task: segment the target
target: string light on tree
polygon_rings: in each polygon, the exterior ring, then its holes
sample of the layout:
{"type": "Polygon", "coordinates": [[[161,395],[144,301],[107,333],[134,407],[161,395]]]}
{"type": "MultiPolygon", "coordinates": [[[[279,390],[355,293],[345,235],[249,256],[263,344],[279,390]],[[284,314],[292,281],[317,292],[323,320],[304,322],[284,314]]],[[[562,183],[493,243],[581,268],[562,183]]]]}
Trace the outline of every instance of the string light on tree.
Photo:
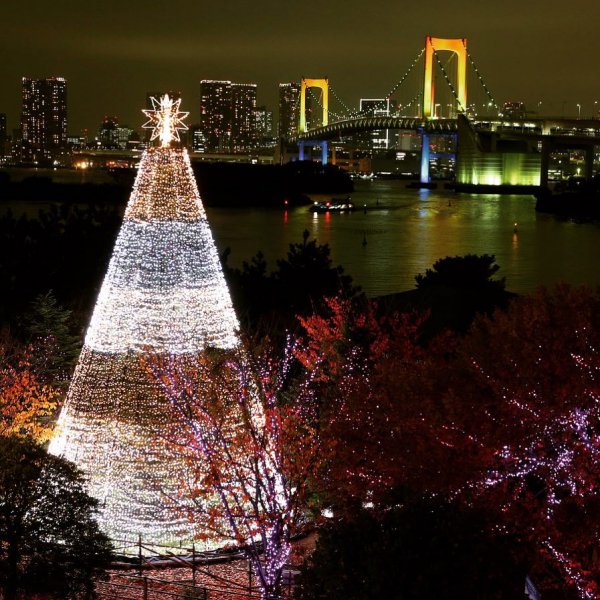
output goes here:
{"type": "Polygon", "coordinates": [[[159,543],[193,539],[195,532],[188,519],[181,489],[190,484],[188,468],[176,445],[166,443],[162,435],[166,429],[177,431],[166,397],[147,374],[148,356],[196,356],[209,347],[225,350],[237,347],[239,327],[186,149],[169,145],[179,138],[178,131],[186,128],[182,121],[188,115],[179,111],[180,102],[165,96],[153,102],[154,110],[145,112],[153,129],[152,139],[160,139],[160,146],[145,151],[99,296],[89,325],[84,344],[49,451],[74,461],[88,477],[90,493],[101,501],[100,525],[114,539],[136,539],[139,534],[145,541],[159,543]]]}
{"type": "Polygon", "coordinates": [[[309,484],[320,467],[325,450],[321,445],[317,426],[319,404],[314,384],[318,369],[308,370],[301,376],[294,377],[294,363],[300,344],[289,341],[281,355],[271,350],[254,357],[249,349],[218,355],[204,355],[193,361],[175,354],[166,360],[153,362],[152,370],[171,402],[171,410],[179,416],[177,431],[165,433],[167,437],[180,438],[184,430],[187,437],[180,442],[195,474],[195,487],[189,491],[194,497],[211,501],[190,512],[202,531],[214,532],[242,547],[256,574],[261,590],[261,600],[279,599],[283,569],[291,555],[291,540],[305,522],[306,510],[314,491],[309,484]]]}

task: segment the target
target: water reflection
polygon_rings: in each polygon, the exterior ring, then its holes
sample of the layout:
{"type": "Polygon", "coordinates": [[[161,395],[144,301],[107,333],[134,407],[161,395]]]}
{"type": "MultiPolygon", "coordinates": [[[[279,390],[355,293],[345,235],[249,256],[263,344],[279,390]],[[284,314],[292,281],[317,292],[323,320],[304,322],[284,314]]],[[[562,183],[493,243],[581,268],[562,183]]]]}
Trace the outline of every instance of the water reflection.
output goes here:
{"type": "Polygon", "coordinates": [[[512,247],[514,251],[517,251],[519,246],[518,241],[519,241],[518,234],[517,232],[514,232],[512,238],[512,247]]]}
{"type": "Polygon", "coordinates": [[[306,207],[287,209],[287,217],[277,210],[245,209],[209,209],[208,215],[218,247],[221,251],[228,246],[232,249],[230,260],[232,264],[240,264],[261,249],[270,262],[285,255],[288,244],[302,241],[302,231],[306,229],[321,242],[330,243],[333,261],[342,265],[371,296],[414,288],[414,275],[429,267],[440,257],[468,254],[495,254],[501,269],[497,275],[506,277],[508,288],[518,292],[529,291],[541,284],[551,284],[557,281],[600,284],[600,226],[596,224],[577,224],[536,213],[533,198],[524,196],[481,196],[430,190],[408,190],[402,181],[375,180],[370,182],[358,182],[352,198],[357,207],[367,206],[367,211],[357,209],[353,213],[323,214],[313,213],[306,207]]]}

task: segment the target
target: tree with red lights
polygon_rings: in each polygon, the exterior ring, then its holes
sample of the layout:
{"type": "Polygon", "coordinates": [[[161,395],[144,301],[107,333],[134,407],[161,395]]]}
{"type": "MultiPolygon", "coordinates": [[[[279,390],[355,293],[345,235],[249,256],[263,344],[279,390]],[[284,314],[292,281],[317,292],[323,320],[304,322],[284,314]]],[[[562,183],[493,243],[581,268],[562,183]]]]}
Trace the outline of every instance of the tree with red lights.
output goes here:
{"type": "MultiPolygon", "coordinates": [[[[506,312],[497,311],[491,318],[480,318],[466,337],[454,342],[449,338],[436,339],[425,348],[418,343],[418,322],[400,316],[381,327],[370,307],[360,319],[346,306],[333,303],[330,318],[305,320],[314,357],[319,356],[323,345],[332,351],[325,379],[336,382],[328,396],[324,434],[333,438],[339,450],[322,479],[339,504],[368,503],[384,508],[386,487],[407,486],[416,494],[434,494],[481,507],[489,517],[490,528],[511,532],[540,549],[533,572],[545,587],[568,584],[583,598],[594,598],[598,592],[600,524],[596,518],[600,505],[600,296],[589,290],[561,286],[552,291],[541,290],[537,294],[515,300],[506,312]]],[[[303,359],[310,366],[310,352],[303,359]]]]}
{"type": "Polygon", "coordinates": [[[322,436],[337,449],[321,473],[321,485],[329,501],[339,510],[352,513],[361,505],[385,505],[390,489],[406,484],[410,478],[422,485],[425,475],[434,481],[439,475],[439,464],[434,473],[425,474],[421,458],[431,444],[423,430],[421,396],[432,392],[439,384],[436,378],[426,378],[432,371],[445,369],[445,354],[453,349],[454,343],[452,335],[444,334],[424,346],[420,340],[427,314],[382,314],[375,302],[357,304],[338,298],[328,300],[328,314],[300,319],[309,340],[299,358],[306,368],[317,373],[322,386],[320,393],[322,403],[322,436]]]}
{"type": "Polygon", "coordinates": [[[497,312],[492,319],[481,319],[465,340],[461,352],[464,365],[468,360],[471,389],[464,408],[457,416],[454,426],[469,438],[471,447],[481,460],[480,474],[470,478],[459,492],[465,496],[480,499],[497,510],[505,525],[513,527],[539,545],[541,559],[540,568],[555,565],[555,573],[574,587],[582,598],[595,598],[599,592],[600,566],[597,557],[600,550],[600,522],[591,516],[600,513],[600,295],[585,288],[576,289],[559,285],[552,291],[542,290],[514,302],[506,313],[497,312]]]}
{"type": "Polygon", "coordinates": [[[221,353],[205,353],[194,360],[174,356],[151,367],[161,383],[183,428],[169,432],[167,437],[185,453],[193,478],[185,492],[193,499],[196,507],[188,515],[198,527],[201,536],[232,541],[244,548],[255,570],[265,599],[278,598],[283,568],[290,558],[290,539],[306,521],[310,497],[309,483],[322,457],[318,434],[318,408],[310,374],[299,378],[293,376],[295,345],[290,343],[281,359],[266,351],[256,358],[245,352],[221,353]]]}

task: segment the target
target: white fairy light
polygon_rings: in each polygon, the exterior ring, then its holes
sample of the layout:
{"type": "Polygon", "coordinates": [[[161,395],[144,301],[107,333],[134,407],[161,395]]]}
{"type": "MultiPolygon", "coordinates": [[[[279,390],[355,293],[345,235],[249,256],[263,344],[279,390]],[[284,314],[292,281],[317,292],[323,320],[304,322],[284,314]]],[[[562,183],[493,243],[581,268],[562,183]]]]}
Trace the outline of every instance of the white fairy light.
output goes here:
{"type": "Polygon", "coordinates": [[[113,255],[86,337],[86,347],[101,352],[114,352],[143,351],[146,347],[158,352],[178,354],[195,352],[207,345],[227,349],[237,346],[235,331],[238,326],[206,219],[194,223],[168,222],[125,222],[118,236],[113,255]]]}
{"type": "Polygon", "coordinates": [[[208,347],[231,349],[238,345],[238,324],[186,149],[167,147],[182,126],[178,102],[163,96],[159,111],[144,111],[154,123],[153,137],[161,138],[162,146],[148,150],[144,153],[104,282],[95,307],[85,341],[49,451],[75,462],[86,473],[90,493],[100,501],[100,525],[114,539],[136,539],[140,534],[146,542],[162,543],[193,540],[194,531],[188,520],[182,495],[189,469],[171,439],[166,443],[162,438],[166,430],[177,431],[167,400],[149,375],[146,358],[158,355],[197,355],[208,347]]]}

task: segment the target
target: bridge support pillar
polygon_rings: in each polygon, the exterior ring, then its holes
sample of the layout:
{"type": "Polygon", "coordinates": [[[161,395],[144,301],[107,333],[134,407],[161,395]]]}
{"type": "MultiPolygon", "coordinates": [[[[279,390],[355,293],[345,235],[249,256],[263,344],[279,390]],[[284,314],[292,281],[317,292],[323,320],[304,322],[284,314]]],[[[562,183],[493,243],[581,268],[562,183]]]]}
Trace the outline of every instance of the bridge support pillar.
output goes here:
{"type": "Polygon", "coordinates": [[[306,160],[306,155],[305,150],[307,145],[310,148],[314,146],[319,146],[321,149],[322,164],[325,165],[328,163],[328,142],[323,140],[305,140],[298,142],[299,152],[299,160],[301,161],[306,160]]]}
{"type": "Polygon", "coordinates": [[[430,183],[430,143],[429,134],[422,130],[421,131],[421,135],[422,143],[421,154],[420,177],[420,183],[425,184],[430,183]]]}
{"type": "Polygon", "coordinates": [[[298,141],[299,155],[299,160],[301,161],[305,160],[305,142],[301,141],[299,143],[298,141]]]}
{"type": "Polygon", "coordinates": [[[544,188],[548,188],[548,173],[550,157],[551,150],[550,143],[544,139],[542,142],[541,160],[540,171],[540,187],[544,189],[544,188]]]}
{"type": "Polygon", "coordinates": [[[457,56],[457,78],[458,112],[465,112],[467,107],[467,80],[466,76],[467,66],[467,42],[466,38],[459,39],[455,38],[451,39],[434,38],[427,35],[425,49],[425,69],[424,84],[423,107],[423,117],[428,119],[435,118],[435,96],[434,73],[434,54],[438,51],[449,51],[453,53],[457,56]]]}

